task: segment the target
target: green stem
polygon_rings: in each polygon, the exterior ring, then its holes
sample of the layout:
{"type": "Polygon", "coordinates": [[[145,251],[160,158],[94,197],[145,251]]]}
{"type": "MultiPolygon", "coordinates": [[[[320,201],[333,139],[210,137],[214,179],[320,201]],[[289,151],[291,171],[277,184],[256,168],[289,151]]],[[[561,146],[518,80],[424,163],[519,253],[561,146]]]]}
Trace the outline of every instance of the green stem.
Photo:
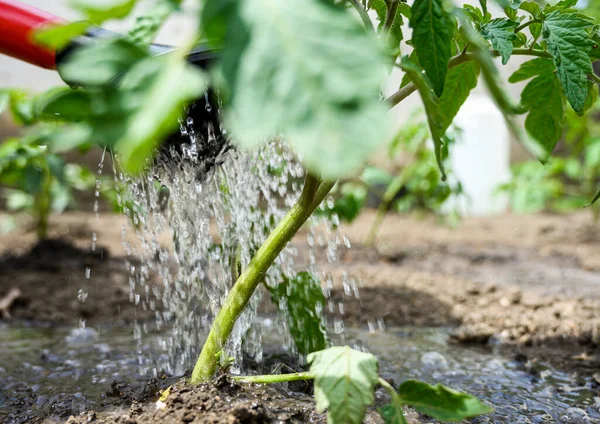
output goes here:
{"type": "Polygon", "coordinates": [[[388,8],[388,10],[385,23],[384,24],[384,33],[387,38],[389,35],[390,30],[394,22],[396,16],[396,12],[398,7],[399,0],[388,0],[387,4],[388,8]]]}
{"type": "MultiPolygon", "coordinates": [[[[395,106],[416,91],[416,87],[413,83],[409,83],[387,98],[386,101],[391,104],[391,107],[395,106]]],[[[474,53],[465,52],[457,55],[451,58],[448,64],[448,68],[452,68],[464,63],[475,59],[476,57],[474,53]]],[[[520,55],[540,57],[544,57],[548,58],[552,57],[548,52],[540,50],[536,50],[525,48],[521,48],[517,49],[514,49],[512,55],[520,55]]],[[[489,52],[495,57],[500,57],[500,52],[493,50],[489,52]]],[[[600,82],[600,78],[596,77],[594,73],[591,76],[595,81],[600,82]]]]}
{"type": "Polygon", "coordinates": [[[524,23],[521,25],[515,28],[514,32],[517,33],[521,31],[526,28],[535,23],[540,23],[540,21],[536,19],[533,19],[529,21],[524,23]]]}
{"type": "Polygon", "coordinates": [[[408,424],[405,417],[404,417],[402,409],[403,409],[403,404],[400,396],[393,387],[387,381],[380,377],[378,379],[379,384],[388,392],[391,397],[392,403],[398,411],[398,416],[401,424],[408,424]]]}
{"type": "Polygon", "coordinates": [[[387,188],[378,206],[375,218],[364,243],[368,246],[372,246],[375,241],[381,225],[389,208],[389,206],[399,191],[401,190],[405,183],[406,178],[404,173],[400,172],[387,188]]]}
{"type": "Polygon", "coordinates": [[[38,239],[40,241],[47,239],[48,227],[48,222],[51,204],[51,196],[50,192],[51,188],[51,173],[46,163],[43,167],[42,185],[39,192],[35,197],[35,208],[37,216],[36,226],[38,239]]]}
{"type": "Polygon", "coordinates": [[[257,287],[263,279],[268,269],[275,259],[333,187],[334,183],[325,182],[321,183],[317,177],[308,173],[300,198],[269,236],[252,259],[250,263],[233,286],[215,319],[203,348],[194,368],[190,381],[194,384],[206,381],[212,378],[216,370],[218,354],[226,343],[233,329],[235,323],[244,310],[257,287]]]}
{"type": "Polygon", "coordinates": [[[348,0],[351,5],[352,5],[359,15],[363,23],[366,28],[373,31],[373,32],[377,32],[376,31],[370,18],[364,7],[357,1],[359,0],[348,0]]]}
{"type": "Polygon", "coordinates": [[[294,381],[306,380],[310,380],[314,379],[314,375],[309,372],[297,372],[299,373],[283,374],[262,375],[252,376],[233,376],[232,380],[242,383],[247,383],[266,384],[287,382],[294,381]]]}

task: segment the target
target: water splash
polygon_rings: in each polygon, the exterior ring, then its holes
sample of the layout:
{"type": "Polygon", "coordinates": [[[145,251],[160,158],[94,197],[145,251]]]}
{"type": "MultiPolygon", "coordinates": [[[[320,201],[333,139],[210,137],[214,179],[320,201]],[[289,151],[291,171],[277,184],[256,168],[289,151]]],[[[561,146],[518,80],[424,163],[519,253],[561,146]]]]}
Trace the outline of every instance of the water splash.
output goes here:
{"type": "MultiPolygon", "coordinates": [[[[240,270],[245,269],[256,251],[299,197],[304,177],[304,169],[295,156],[280,140],[273,140],[252,151],[233,150],[225,139],[226,132],[222,127],[216,132],[211,121],[198,126],[189,118],[180,124],[181,137],[190,141],[163,147],[144,178],[132,178],[116,172],[117,183],[125,189],[117,196],[131,222],[129,230],[136,234],[141,250],[124,239],[125,249],[132,259],[129,263],[131,300],[144,309],[156,311],[156,328],[170,327],[172,331],[162,344],[171,363],[159,365],[174,373],[180,373],[194,364],[212,323],[240,270]],[[172,242],[170,246],[160,244],[166,234],[172,242]]],[[[314,219],[307,234],[309,262],[298,261],[299,253],[295,245],[289,244],[277,258],[265,276],[264,283],[272,287],[306,269],[323,280],[326,297],[330,294],[331,276],[317,271],[317,257],[324,249],[328,262],[339,261],[339,247],[347,248],[350,242],[338,234],[339,220],[335,216],[331,219],[314,219]]],[[[261,290],[257,290],[246,310],[237,322],[225,350],[226,355],[234,358],[233,373],[241,370],[243,353],[258,362],[262,359],[262,327],[253,323],[261,298],[261,290]]],[[[283,315],[275,319],[275,327],[279,333],[287,334],[287,320],[283,315]]],[[[149,325],[136,324],[135,332],[139,347],[149,325]]],[[[343,320],[337,316],[334,321],[335,332],[341,335],[344,331],[343,320]]],[[[289,335],[282,348],[293,351],[294,345],[289,335]]],[[[333,208],[332,200],[328,199],[320,209],[333,208]]],[[[343,304],[337,309],[343,316],[343,304]]]]}

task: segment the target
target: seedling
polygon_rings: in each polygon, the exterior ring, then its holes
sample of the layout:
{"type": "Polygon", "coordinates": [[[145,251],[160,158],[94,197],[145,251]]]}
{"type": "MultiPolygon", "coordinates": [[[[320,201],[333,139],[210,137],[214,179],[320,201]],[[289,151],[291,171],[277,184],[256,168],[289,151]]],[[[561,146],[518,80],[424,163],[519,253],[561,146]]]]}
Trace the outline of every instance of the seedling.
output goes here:
{"type": "MultiPolygon", "coordinates": [[[[563,0],[554,5],[541,6],[535,1],[497,0],[506,17],[492,18],[487,0],[480,0],[480,6],[457,7],[449,0],[415,0],[412,5],[396,0],[345,1],[313,0],[205,0],[202,5],[197,33],[186,46],[168,55],[154,57],[144,48],[179,0],[162,0],[152,14],[139,21],[132,38],[118,37],[80,51],[68,64],[86,89],[54,91],[38,109],[42,117],[62,120],[66,130],[78,129],[113,151],[125,171],[140,172],[164,137],[176,129],[184,105],[204,95],[208,86],[218,88],[223,104],[223,121],[236,148],[254,148],[264,143],[267,137],[281,134],[306,165],[306,177],[300,198],[267,238],[235,282],[214,321],[190,379],[193,384],[212,379],[217,369],[218,360],[235,324],[276,257],[327,196],[339,177],[354,175],[371,153],[388,141],[390,124],[387,111],[418,91],[426,113],[436,159],[442,175],[446,133],[454,117],[481,76],[515,136],[538,160],[547,161],[561,135],[567,107],[582,115],[594,104],[600,80],[592,71],[592,60],[600,56],[598,28],[594,20],[574,8],[577,0],[563,0]],[[532,56],[511,79],[528,82],[518,104],[502,88],[494,57],[506,64],[514,56],[532,56]],[[207,72],[187,65],[186,57],[200,39],[219,51],[219,56],[207,72]],[[395,93],[381,102],[380,90],[385,73],[395,67],[404,72],[403,82],[395,93]],[[401,41],[409,38],[402,26],[408,20],[412,53],[403,55],[401,41]],[[514,120],[518,114],[526,114],[525,131],[514,120]],[[373,10],[379,19],[374,28],[368,13],[373,10]],[[119,77],[120,85],[106,84],[119,77]]],[[[318,410],[327,409],[330,423],[360,423],[378,382],[389,391],[393,403],[381,411],[387,422],[403,423],[402,405],[410,405],[442,420],[456,420],[491,411],[472,397],[443,387],[408,381],[397,392],[377,377],[377,360],[371,355],[340,346],[309,354],[310,374],[241,378],[245,381],[268,382],[313,377],[318,410]]],[[[94,23],[129,14],[136,0],[113,0],[107,3],[79,0],[72,2],[94,23]]],[[[73,38],[74,25],[66,25],[38,34],[48,44],[73,38]]],[[[322,345],[322,340],[298,348],[307,351],[322,345]]]]}

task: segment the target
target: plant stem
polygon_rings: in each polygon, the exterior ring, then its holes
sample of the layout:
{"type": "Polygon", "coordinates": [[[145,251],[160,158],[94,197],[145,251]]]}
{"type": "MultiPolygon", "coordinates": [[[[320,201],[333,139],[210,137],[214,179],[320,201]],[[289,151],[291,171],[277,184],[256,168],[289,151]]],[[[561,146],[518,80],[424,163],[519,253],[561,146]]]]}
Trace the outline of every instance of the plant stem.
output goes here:
{"type": "Polygon", "coordinates": [[[298,201],[290,210],[259,249],[248,266],[240,276],[226,298],[214,322],[192,373],[190,382],[194,384],[210,380],[217,369],[217,356],[227,341],[233,329],[235,323],[244,310],[257,287],[264,278],[269,267],[286,245],[311,215],[331,189],[335,183],[322,182],[315,176],[308,174],[305,180],[304,188],[298,201]]]}
{"type": "Polygon", "coordinates": [[[529,20],[531,21],[526,22],[515,28],[514,32],[517,33],[521,31],[526,28],[535,23],[540,23],[540,21],[536,19],[529,20]]]}
{"type": "Polygon", "coordinates": [[[401,190],[405,183],[406,178],[404,173],[400,172],[390,184],[385,191],[380,203],[379,203],[375,218],[370,228],[369,232],[365,241],[365,245],[372,246],[376,240],[377,234],[390,205],[397,193],[401,190]]]}
{"type": "Polygon", "coordinates": [[[376,31],[370,18],[364,7],[360,4],[358,0],[348,0],[351,5],[352,5],[359,15],[364,24],[366,28],[373,31],[373,32],[377,32],[376,31]]]}
{"type": "Polygon", "coordinates": [[[305,380],[310,380],[314,379],[314,375],[309,372],[297,372],[299,373],[283,374],[262,375],[252,376],[233,376],[232,379],[237,382],[246,383],[267,384],[276,383],[305,380]]]}
{"type": "Polygon", "coordinates": [[[378,380],[379,384],[388,392],[392,399],[392,403],[399,411],[399,419],[401,424],[407,424],[406,418],[404,416],[402,410],[403,405],[400,396],[396,391],[391,384],[390,384],[385,380],[379,376],[378,380]]]}
{"type": "Polygon", "coordinates": [[[48,227],[48,222],[51,205],[51,175],[50,170],[47,164],[42,165],[42,184],[39,191],[34,199],[35,205],[35,209],[37,216],[36,228],[37,230],[38,242],[47,239],[48,227]]]}
{"type": "Polygon", "coordinates": [[[399,0],[389,0],[387,3],[388,9],[385,23],[384,24],[384,33],[386,37],[389,36],[389,33],[392,26],[394,22],[396,16],[396,12],[398,7],[399,0]]]}
{"type": "MultiPolygon", "coordinates": [[[[391,104],[391,107],[395,106],[416,91],[416,86],[411,82],[397,91],[385,100],[391,104]]],[[[463,63],[476,59],[475,54],[467,52],[452,57],[449,61],[448,68],[453,68],[463,63]]],[[[542,57],[548,58],[552,57],[547,51],[537,50],[522,48],[512,50],[514,55],[520,55],[542,57]]],[[[493,50],[489,52],[495,57],[500,57],[500,52],[493,50]]],[[[591,77],[596,81],[600,83],[600,79],[592,73],[591,77]]]]}

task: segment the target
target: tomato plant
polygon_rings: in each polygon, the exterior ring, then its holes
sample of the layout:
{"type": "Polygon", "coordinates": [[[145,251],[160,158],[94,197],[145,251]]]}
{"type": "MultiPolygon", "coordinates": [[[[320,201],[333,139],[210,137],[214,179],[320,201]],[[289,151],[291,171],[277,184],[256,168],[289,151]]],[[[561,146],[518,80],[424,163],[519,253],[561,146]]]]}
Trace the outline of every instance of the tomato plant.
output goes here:
{"type": "MultiPolygon", "coordinates": [[[[190,379],[193,384],[213,378],[222,350],[236,322],[273,261],[331,191],[339,177],[350,176],[363,166],[369,155],[391,138],[389,110],[417,91],[424,105],[435,157],[443,179],[447,129],[481,77],[518,141],[541,162],[547,161],[562,133],[568,108],[582,116],[596,101],[600,79],[593,72],[592,61],[599,57],[600,26],[576,7],[577,0],[563,0],[548,6],[529,0],[496,0],[504,14],[493,18],[486,0],[480,0],[479,6],[458,7],[449,0],[416,0],[411,4],[398,0],[283,0],[202,0],[196,31],[185,46],[171,53],[154,57],[147,46],[164,20],[181,3],[177,0],[161,0],[151,14],[140,19],[129,36],[109,38],[78,50],[59,70],[64,79],[81,88],[55,90],[42,97],[34,112],[39,118],[63,122],[56,134],[76,134],[75,142],[95,142],[113,151],[125,171],[141,172],[163,138],[178,128],[186,104],[201,96],[209,86],[218,90],[223,106],[223,123],[238,149],[261,146],[269,136],[281,135],[302,160],[307,170],[302,195],[256,252],[248,267],[242,269],[215,319],[190,379]],[[527,82],[519,103],[506,94],[494,58],[505,64],[514,56],[530,57],[511,78],[511,82],[527,82]],[[217,58],[207,69],[194,68],[186,62],[186,55],[200,41],[219,53],[217,58]],[[396,67],[405,75],[397,92],[383,100],[380,90],[387,73],[396,67]],[[526,115],[524,130],[515,122],[518,115],[526,115]],[[403,40],[413,49],[404,51],[403,40]],[[373,25],[369,12],[378,17],[373,25]]],[[[378,382],[389,391],[393,402],[381,412],[386,422],[403,423],[402,405],[411,405],[438,419],[456,420],[490,411],[471,396],[442,387],[407,381],[397,391],[378,378],[376,358],[341,346],[310,353],[311,371],[302,375],[240,377],[246,381],[264,382],[314,377],[317,408],[327,409],[330,423],[361,423],[367,406],[373,402],[373,389],[378,382]]],[[[88,0],[72,0],[72,4],[94,23],[125,16],[131,11],[136,0],[112,0],[104,3],[88,0]]],[[[88,24],[77,23],[43,30],[37,38],[48,46],[64,46],[70,38],[85,31],[88,24]]],[[[302,345],[305,352],[324,345],[322,340],[302,345]]]]}

